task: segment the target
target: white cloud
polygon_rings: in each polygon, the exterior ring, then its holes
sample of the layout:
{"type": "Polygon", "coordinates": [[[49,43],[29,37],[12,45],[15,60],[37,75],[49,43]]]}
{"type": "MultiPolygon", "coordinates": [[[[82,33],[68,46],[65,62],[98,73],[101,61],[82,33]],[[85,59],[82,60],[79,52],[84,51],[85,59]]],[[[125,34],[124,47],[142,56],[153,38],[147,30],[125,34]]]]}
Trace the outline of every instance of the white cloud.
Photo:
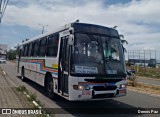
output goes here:
{"type": "MultiPolygon", "coordinates": [[[[34,29],[38,29],[42,28],[38,24],[40,23],[45,25],[49,25],[49,27],[46,27],[46,30],[51,30],[52,28],[56,28],[61,26],[67,23],[75,21],[76,19],[80,19],[80,22],[93,23],[107,26],[111,27],[117,25],[120,33],[124,34],[125,38],[131,43],[126,47],[129,49],[156,49],[160,50],[158,44],[160,41],[160,33],[154,32],[154,30],[160,31],[159,25],[160,27],[160,6],[159,8],[160,0],[140,0],[142,1],[133,0],[132,2],[124,4],[120,4],[105,6],[102,1],[98,1],[94,0],[93,1],[87,0],[78,1],[70,0],[72,1],[64,0],[29,0],[25,2],[26,6],[21,8],[14,4],[8,6],[6,12],[4,19],[4,23],[11,25],[22,25],[27,26],[34,29]],[[155,24],[154,26],[151,24],[155,24]],[[141,43],[143,44],[136,44],[141,43]]],[[[21,0],[17,2],[22,2],[21,0]]]]}

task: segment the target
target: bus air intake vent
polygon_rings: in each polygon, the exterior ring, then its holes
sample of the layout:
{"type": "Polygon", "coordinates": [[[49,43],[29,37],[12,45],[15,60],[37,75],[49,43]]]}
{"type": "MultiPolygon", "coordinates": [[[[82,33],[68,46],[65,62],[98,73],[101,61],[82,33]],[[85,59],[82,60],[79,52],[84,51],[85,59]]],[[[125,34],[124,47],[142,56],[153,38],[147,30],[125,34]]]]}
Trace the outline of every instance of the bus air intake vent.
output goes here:
{"type": "Polygon", "coordinates": [[[117,88],[117,86],[93,86],[93,89],[96,91],[103,91],[116,90],[117,88]]]}

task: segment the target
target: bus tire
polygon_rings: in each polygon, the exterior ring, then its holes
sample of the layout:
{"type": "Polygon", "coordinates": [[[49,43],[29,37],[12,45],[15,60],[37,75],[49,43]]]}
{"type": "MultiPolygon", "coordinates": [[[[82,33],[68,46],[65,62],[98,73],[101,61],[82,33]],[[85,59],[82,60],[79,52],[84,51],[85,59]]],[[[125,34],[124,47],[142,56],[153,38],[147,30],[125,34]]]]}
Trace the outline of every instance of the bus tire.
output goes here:
{"type": "Polygon", "coordinates": [[[24,82],[26,79],[24,73],[25,75],[24,70],[24,68],[22,68],[21,71],[21,80],[24,82]]]}
{"type": "Polygon", "coordinates": [[[51,79],[53,79],[51,75],[48,75],[47,77],[46,88],[47,92],[47,96],[51,99],[55,99],[55,96],[53,88],[54,88],[53,80],[51,79]]]}

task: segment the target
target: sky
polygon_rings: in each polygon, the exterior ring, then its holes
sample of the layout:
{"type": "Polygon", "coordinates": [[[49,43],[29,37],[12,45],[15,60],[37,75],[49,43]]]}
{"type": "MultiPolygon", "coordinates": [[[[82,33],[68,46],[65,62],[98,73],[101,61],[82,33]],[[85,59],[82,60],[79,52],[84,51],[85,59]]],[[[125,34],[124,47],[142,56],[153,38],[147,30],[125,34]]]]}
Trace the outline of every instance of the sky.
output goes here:
{"type": "Polygon", "coordinates": [[[116,29],[120,32],[118,33],[124,35],[124,39],[128,41],[129,44],[124,46],[128,50],[156,50],[157,54],[157,57],[160,57],[160,9],[159,4],[160,6],[160,0],[10,0],[6,9],[4,16],[0,25],[0,44],[8,44],[11,49],[23,40],[27,38],[31,38],[41,34],[42,30],[42,25],[46,26],[45,27],[45,32],[58,28],[66,24],[73,22],[78,19],[83,23],[88,23],[101,25],[109,27],[118,26],[116,29]]]}

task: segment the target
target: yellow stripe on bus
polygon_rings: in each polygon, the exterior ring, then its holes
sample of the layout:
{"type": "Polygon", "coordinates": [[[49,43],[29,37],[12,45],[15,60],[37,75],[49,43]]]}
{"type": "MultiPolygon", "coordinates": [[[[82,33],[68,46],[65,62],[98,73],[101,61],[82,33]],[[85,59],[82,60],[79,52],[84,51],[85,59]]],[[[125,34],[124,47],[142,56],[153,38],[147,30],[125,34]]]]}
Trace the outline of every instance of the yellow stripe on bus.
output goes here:
{"type": "Polygon", "coordinates": [[[58,64],[52,64],[52,68],[58,68],[58,64]]]}

